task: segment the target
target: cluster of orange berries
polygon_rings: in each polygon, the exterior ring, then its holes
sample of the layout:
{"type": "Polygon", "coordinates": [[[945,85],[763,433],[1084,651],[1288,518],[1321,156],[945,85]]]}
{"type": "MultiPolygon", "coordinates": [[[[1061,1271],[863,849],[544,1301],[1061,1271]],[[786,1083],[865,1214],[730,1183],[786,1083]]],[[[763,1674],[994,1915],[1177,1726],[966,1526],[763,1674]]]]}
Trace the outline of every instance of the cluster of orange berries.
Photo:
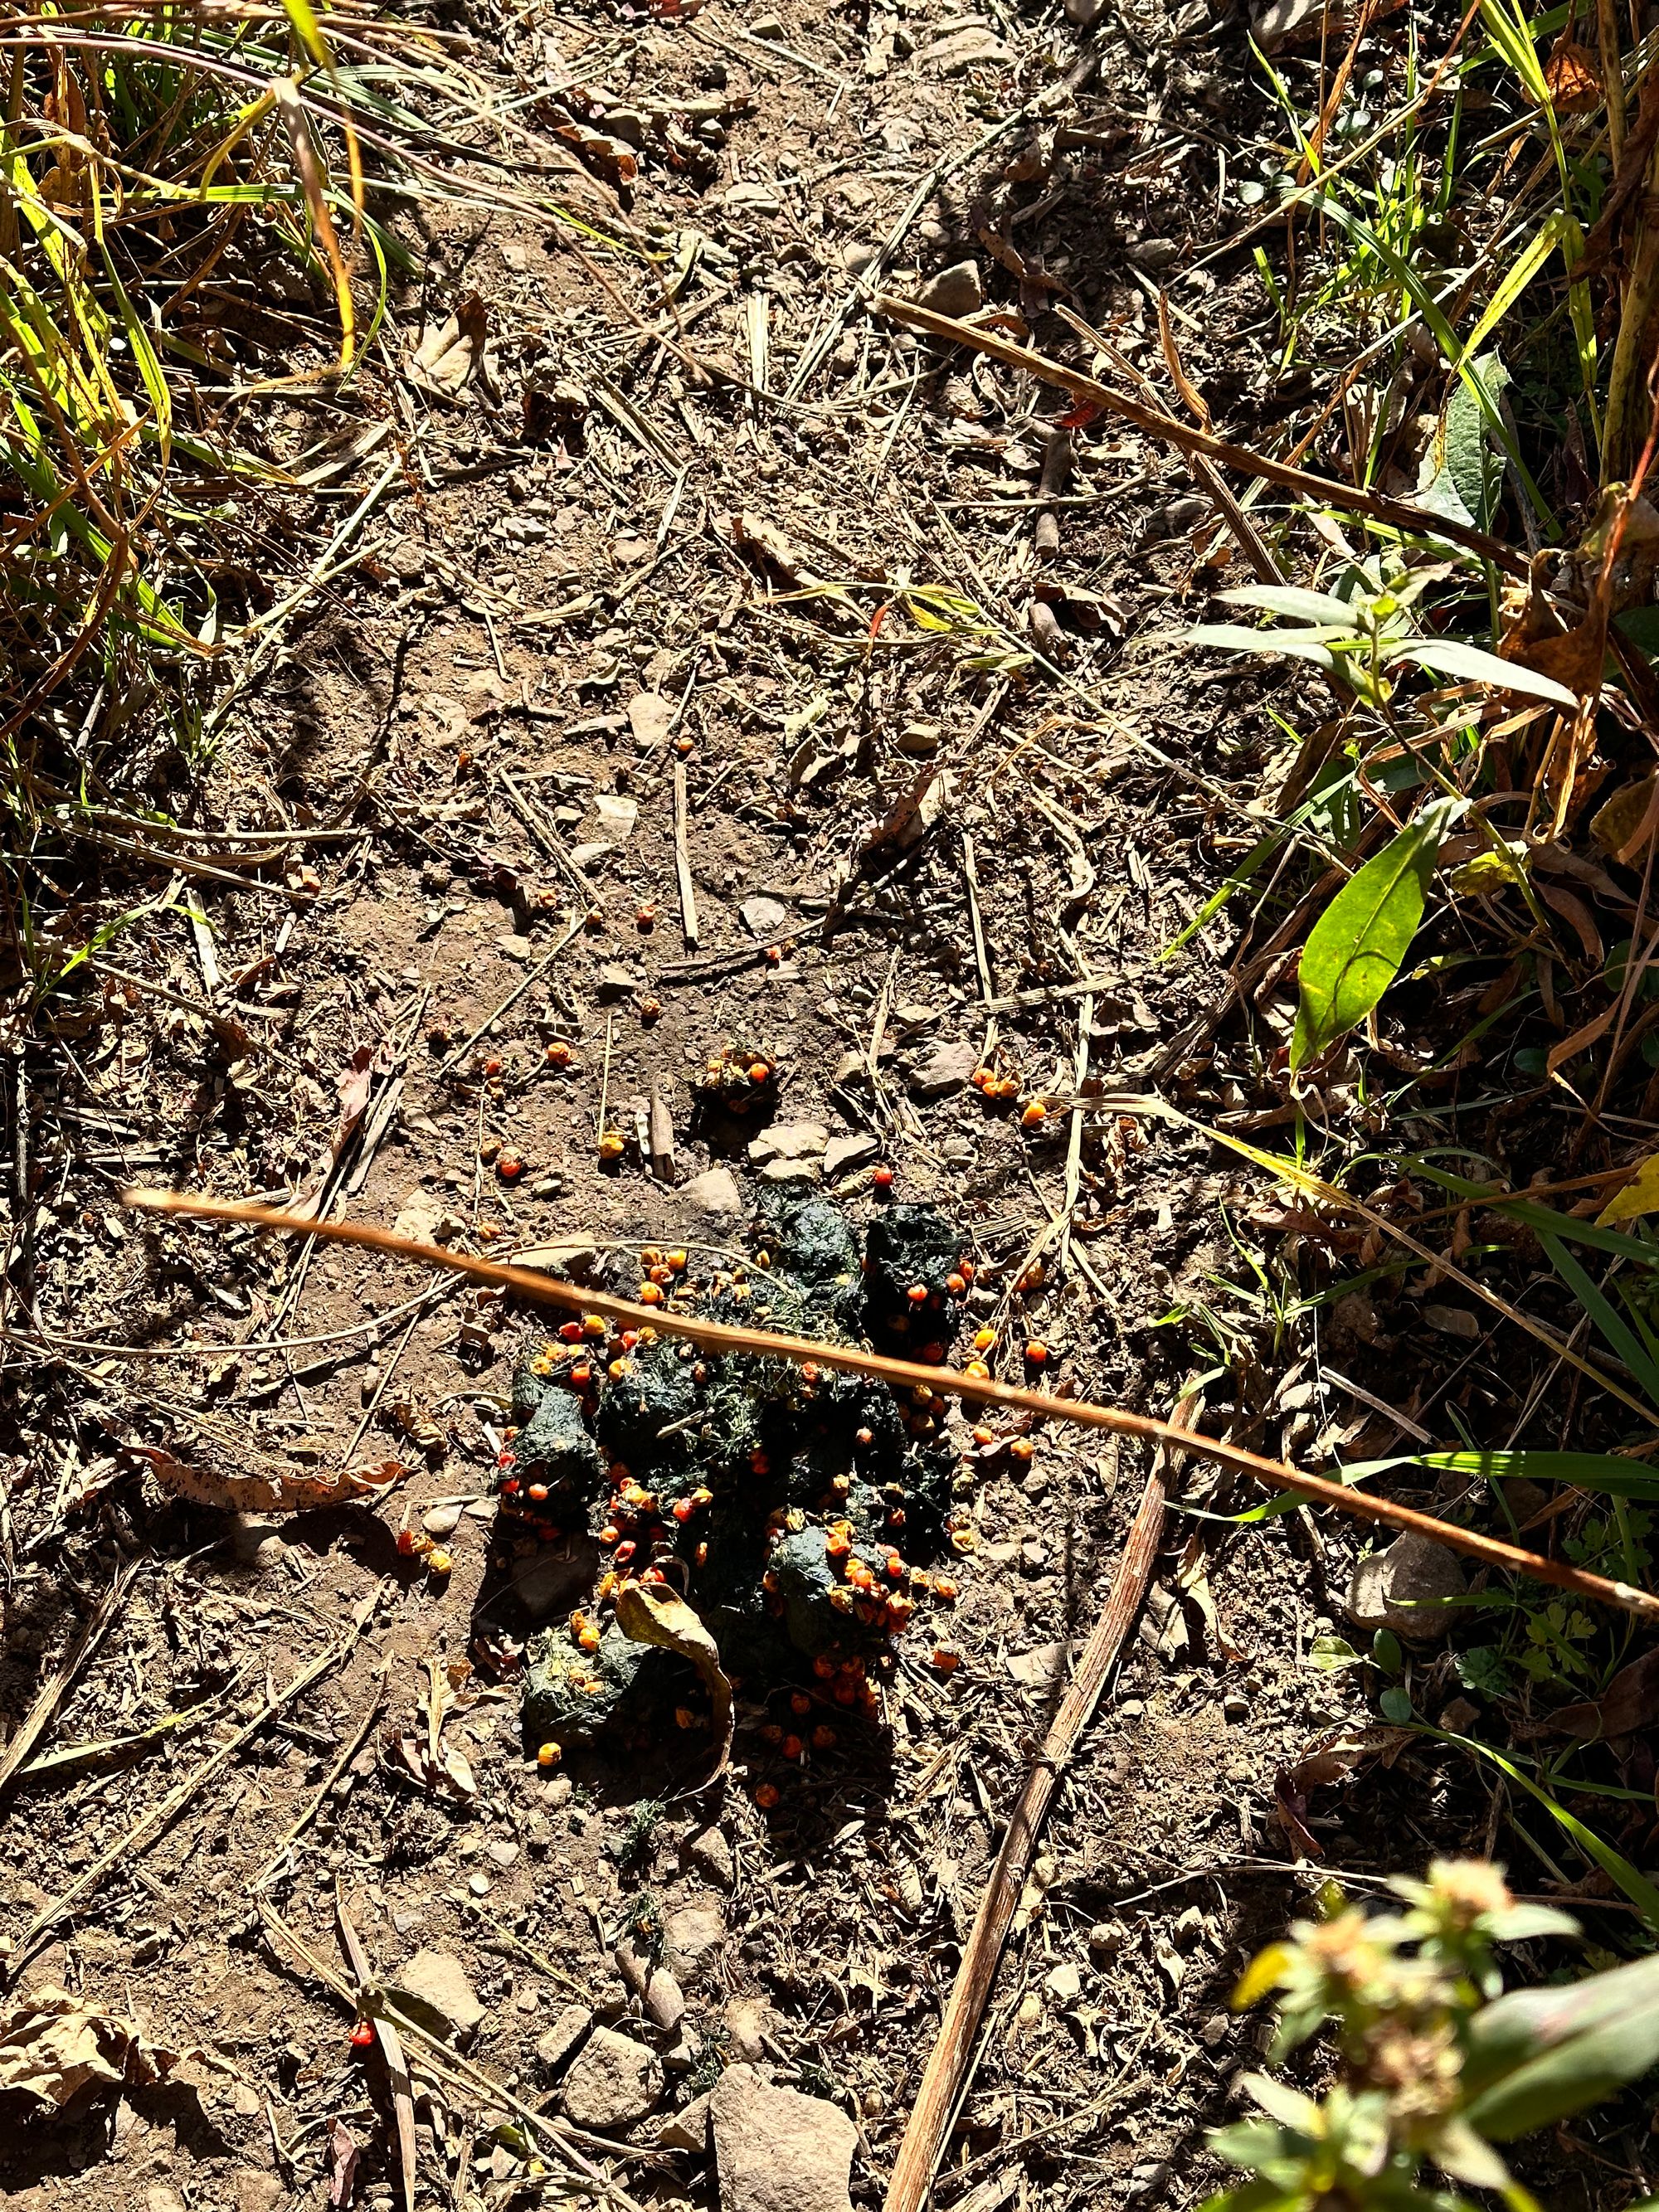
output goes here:
{"type": "Polygon", "coordinates": [[[695,1087],[703,1093],[716,1097],[734,1112],[742,1113],[760,1099],[776,1078],[777,1064],[772,1054],[744,1046],[735,1046],[708,1059],[695,1087]]]}
{"type": "Polygon", "coordinates": [[[428,1572],[436,1577],[447,1577],[453,1569],[453,1556],[432,1538],[405,1525],[398,1529],[395,1547],[401,1557],[422,1559],[428,1572]]]}

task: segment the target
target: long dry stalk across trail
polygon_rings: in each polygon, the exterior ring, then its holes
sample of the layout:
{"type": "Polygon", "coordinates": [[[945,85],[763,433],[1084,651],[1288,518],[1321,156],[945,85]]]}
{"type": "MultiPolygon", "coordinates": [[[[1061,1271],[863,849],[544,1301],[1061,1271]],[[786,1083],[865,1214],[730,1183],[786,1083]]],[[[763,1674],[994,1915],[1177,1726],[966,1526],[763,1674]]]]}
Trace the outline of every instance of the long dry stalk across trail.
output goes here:
{"type": "Polygon", "coordinates": [[[1267,1484],[1372,1522],[1429,1536],[1504,1571],[1520,1573],[1646,1619],[1659,1620],[1659,1597],[1349,1486],[1305,1473],[1287,1463],[1145,1414],[1041,1392],[951,1369],[895,1359],[859,1347],[731,1326],[575,1287],[532,1270],[457,1253],[370,1224],[317,1219],[251,1202],[194,1197],[135,1187],[123,1194],[123,1203],[137,1211],[247,1224],[276,1231],[353,1245],[453,1272],[574,1313],[593,1313],[627,1328],[677,1336],[710,1352],[770,1357],[871,1376],[902,1389],[941,1394],[1114,1432],[1218,1462],[1267,1484]]]}

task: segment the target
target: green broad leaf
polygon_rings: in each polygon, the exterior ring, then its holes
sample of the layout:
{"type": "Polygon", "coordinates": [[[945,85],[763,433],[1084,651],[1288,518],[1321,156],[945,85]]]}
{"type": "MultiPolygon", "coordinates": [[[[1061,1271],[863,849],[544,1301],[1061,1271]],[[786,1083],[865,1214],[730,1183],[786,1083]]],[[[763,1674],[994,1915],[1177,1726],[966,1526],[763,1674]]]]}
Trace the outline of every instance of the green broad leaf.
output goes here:
{"type": "Polygon", "coordinates": [[[1291,586],[1260,585],[1231,589],[1218,595],[1228,604],[1257,608],[1304,623],[1334,626],[1347,634],[1354,634],[1364,627],[1359,609],[1335,595],[1291,586]]]}
{"type": "Polygon", "coordinates": [[[1308,1650],[1308,1664],[1317,1671],[1333,1672],[1364,1663],[1364,1656],[1345,1639],[1334,1634],[1322,1634],[1314,1638],[1308,1650]]]}
{"type": "Polygon", "coordinates": [[[1462,641],[1413,638],[1386,647],[1389,661],[1410,660],[1432,672],[1462,680],[1480,682],[1497,689],[1537,696],[1576,712],[1579,704],[1577,695],[1559,682],[1462,641]]]}
{"type": "MultiPolygon", "coordinates": [[[[1490,530],[1501,484],[1504,457],[1494,448],[1485,413],[1467,385],[1455,384],[1425,461],[1419,496],[1431,510],[1465,521],[1482,530],[1490,530]]],[[[1498,401],[1510,380],[1506,368],[1495,355],[1475,359],[1474,365],[1493,401],[1498,401]]]]}
{"type": "Polygon", "coordinates": [[[1454,1664],[1461,1686],[1490,1699],[1508,1695],[1514,1683],[1500,1648],[1493,1645],[1471,1646],[1455,1655],[1454,1664]]]}
{"type": "Polygon", "coordinates": [[[1437,807],[1409,827],[1358,871],[1335,896],[1310,932],[1300,963],[1300,1000],[1289,1058],[1292,1073],[1322,1054],[1371,1012],[1396,975],[1420,922],[1444,824],[1444,810],[1437,807]]]}
{"type": "Polygon", "coordinates": [[[1383,1717],[1395,1725],[1406,1725],[1414,1718],[1414,1712],[1409,1692],[1396,1685],[1385,1689],[1379,1698],[1379,1709],[1383,1717]]]}
{"type": "Polygon", "coordinates": [[[1464,2084],[1470,2096],[1464,2114],[1471,2126],[1499,2141],[1510,2141],[1583,2109],[1659,2064],[1659,1956],[1651,1956],[1571,1984],[1511,1991],[1482,2009],[1468,2022],[1464,2084]]]}
{"type": "Polygon", "coordinates": [[[1243,653],[1279,653],[1310,662],[1328,671],[1335,669],[1337,660],[1320,630],[1252,629],[1239,624],[1198,625],[1185,633],[1184,641],[1243,653]]]}
{"type": "Polygon", "coordinates": [[[1372,1659],[1380,1669],[1390,1674],[1398,1675],[1403,1672],[1404,1662],[1402,1649],[1398,1638],[1390,1629],[1383,1628],[1375,1632],[1372,1646],[1372,1659]]]}

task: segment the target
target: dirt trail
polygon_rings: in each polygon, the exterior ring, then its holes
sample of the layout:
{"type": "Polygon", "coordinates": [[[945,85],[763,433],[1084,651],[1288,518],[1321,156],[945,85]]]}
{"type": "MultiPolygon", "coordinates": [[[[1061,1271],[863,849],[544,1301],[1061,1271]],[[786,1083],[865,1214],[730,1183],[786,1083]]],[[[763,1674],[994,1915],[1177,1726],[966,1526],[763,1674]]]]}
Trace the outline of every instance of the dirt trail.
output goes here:
{"type": "MultiPolygon", "coordinates": [[[[258,1917],[252,1887],[337,1970],[336,1881],[378,1973],[433,1948],[462,1966],[479,2002],[473,2058],[555,2105],[562,2008],[639,2023],[615,1947],[653,1934],[688,2002],[655,2101],[665,2113],[744,2057],[857,2117],[856,2196],[877,2199],[1000,1831],[1139,1488],[1133,1459],[1060,1437],[987,1476],[954,1613],[923,1626],[873,1729],[780,1778],[752,1696],[724,1792],[687,1803],[683,1747],[538,1771],[490,1662],[580,1593],[570,1560],[500,1548],[486,1493],[526,1316],[372,1258],[122,1219],[113,1194],[131,1176],[325,1202],[500,1255],[552,1245],[729,1252],[768,1184],[812,1182],[862,1218],[879,1167],[960,1224],[980,1316],[1047,1346],[1057,1382],[1167,1413],[1188,1370],[1188,1338],[1159,1324],[1219,1259],[1231,1171],[1197,1140],[1072,1113],[1080,1088],[1157,1079],[1215,1111],[1255,1103],[1206,1087],[1228,925],[1162,958],[1218,878],[1231,823],[1203,784],[1250,793],[1270,733],[1249,676],[1200,684],[1170,641],[1230,550],[1170,456],[1058,414],[1054,397],[866,319],[855,294],[872,276],[959,313],[985,299],[1072,355],[1061,299],[1158,374],[1155,292],[1209,242],[1241,37],[1203,6],[1129,8],[1094,32],[928,5],[523,18],[493,27],[505,78],[586,119],[570,136],[660,255],[667,297],[626,257],[586,258],[567,233],[458,217],[434,238],[355,404],[399,456],[345,575],[252,700],[213,771],[216,820],[300,830],[288,896],[199,890],[205,927],[158,907],[139,931],[173,997],[105,981],[31,1085],[37,1315],[55,1355],[18,1355],[0,1710],[21,1718],[123,1558],[143,1560],[118,1618],[59,1709],[42,1750],[125,1744],[24,1774],[10,1802],[0,1909],[15,1936],[383,1592],[360,1641],[49,1928],[22,1972],[234,2069],[0,2135],[0,2185],[28,2212],[64,2196],[160,2212],[321,2203],[355,2145],[354,2202],[390,2206],[397,2173],[383,2076],[348,2045],[349,2015],[258,1917]],[[412,1466],[391,1501],[254,1522],[173,1502],[131,1445],[224,1474],[412,1466]],[[731,1046],[776,1064],[781,1095],[763,1134],[693,1115],[698,1073],[731,1046]],[[458,392],[406,365],[422,335],[477,295],[489,335],[458,392]],[[394,1543],[436,1507],[453,1571],[434,1578],[394,1543]],[[1011,1080],[1012,1106],[969,1086],[979,1066],[1011,1080]]],[[[1239,1964],[1294,1899],[1274,1801],[1363,1869],[1366,1846],[1321,1814],[1297,1759],[1357,1708],[1307,1656],[1335,1612],[1319,1543],[1302,1516],[1238,1531],[1179,1517],[1151,1614],[1060,1796],[948,2163],[940,2203],[1195,2202],[1208,2179],[1198,2147],[1254,2034],[1224,2010],[1239,1964]]],[[[539,2186],[501,2110],[419,2104],[420,2203],[494,2203],[539,2186]]],[[[1171,292],[1188,371],[1221,409],[1255,373],[1254,304],[1205,272],[1171,292]]],[[[623,2167],[633,2193],[711,2200],[705,2159],[623,2167]]],[[[319,497],[324,530],[362,493],[319,497]]],[[[295,453],[323,428],[296,405],[295,453]]]]}

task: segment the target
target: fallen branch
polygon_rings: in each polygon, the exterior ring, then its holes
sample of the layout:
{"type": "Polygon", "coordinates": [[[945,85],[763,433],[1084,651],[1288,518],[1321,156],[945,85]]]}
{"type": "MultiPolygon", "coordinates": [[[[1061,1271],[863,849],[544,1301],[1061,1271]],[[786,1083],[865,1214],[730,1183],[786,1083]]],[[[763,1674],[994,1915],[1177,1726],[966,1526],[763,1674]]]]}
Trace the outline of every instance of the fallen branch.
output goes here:
{"type": "Polygon", "coordinates": [[[1161,1464],[1154,1464],[1127,1535],[1110,1592],[1007,1824],[898,2153],[884,2202],[884,2212],[917,2212],[926,2197],[969,2070],[970,2056],[1011,1924],[1057,1783],[1094,1711],[1145,1595],[1165,1520],[1165,1491],[1161,1464]]]}
{"type": "Polygon", "coordinates": [[[1425,1536],[1503,1571],[1523,1574],[1594,1601],[1659,1621],[1659,1597],[1353,1487],[1312,1474],[1232,1443],[1131,1411],[1054,1395],[951,1369],[889,1358],[859,1346],[822,1342],[724,1324],[581,1288],[530,1270],[427,1244],[374,1225],[337,1220],[319,1221],[258,1204],[136,1188],[125,1191],[122,1202],[134,1210],[236,1222],[358,1246],[453,1272],[579,1315],[595,1314],[629,1328],[681,1338],[714,1353],[771,1357],[868,1376],[894,1386],[998,1405],[1024,1414],[1103,1429],[1214,1461],[1268,1485],[1366,1520],[1425,1536]]]}
{"type": "Polygon", "coordinates": [[[1318,504],[1360,515],[1401,531],[1459,544],[1509,574],[1523,578],[1528,572],[1524,555],[1472,526],[1407,501],[1329,479],[1231,444],[1158,409],[1131,399],[1085,374],[979,325],[939,313],[884,293],[872,299],[872,307],[906,326],[973,349],[1065,391],[1190,455],[1277,484],[1318,504]]]}

